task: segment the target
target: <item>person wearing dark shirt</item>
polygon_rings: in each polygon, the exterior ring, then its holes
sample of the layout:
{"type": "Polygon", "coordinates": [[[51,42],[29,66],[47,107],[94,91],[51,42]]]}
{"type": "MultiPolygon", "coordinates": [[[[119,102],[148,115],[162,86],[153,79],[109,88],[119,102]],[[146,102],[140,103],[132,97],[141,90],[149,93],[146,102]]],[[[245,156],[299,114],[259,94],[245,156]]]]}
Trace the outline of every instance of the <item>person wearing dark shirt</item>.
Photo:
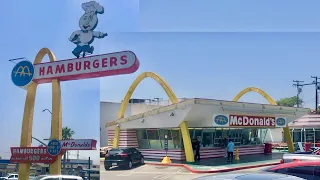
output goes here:
{"type": "Polygon", "coordinates": [[[196,139],[194,139],[192,143],[194,154],[194,159],[196,160],[200,160],[200,142],[196,139]]]}

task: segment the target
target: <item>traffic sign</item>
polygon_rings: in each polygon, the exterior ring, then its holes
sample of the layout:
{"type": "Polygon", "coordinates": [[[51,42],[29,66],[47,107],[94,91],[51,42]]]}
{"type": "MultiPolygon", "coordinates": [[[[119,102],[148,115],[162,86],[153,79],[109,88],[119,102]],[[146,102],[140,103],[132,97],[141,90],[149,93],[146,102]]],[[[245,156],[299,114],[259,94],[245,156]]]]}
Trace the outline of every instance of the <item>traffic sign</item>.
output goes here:
{"type": "Polygon", "coordinates": [[[48,153],[53,156],[56,156],[60,154],[61,150],[61,143],[57,140],[52,140],[48,143],[47,147],[48,153]]]}

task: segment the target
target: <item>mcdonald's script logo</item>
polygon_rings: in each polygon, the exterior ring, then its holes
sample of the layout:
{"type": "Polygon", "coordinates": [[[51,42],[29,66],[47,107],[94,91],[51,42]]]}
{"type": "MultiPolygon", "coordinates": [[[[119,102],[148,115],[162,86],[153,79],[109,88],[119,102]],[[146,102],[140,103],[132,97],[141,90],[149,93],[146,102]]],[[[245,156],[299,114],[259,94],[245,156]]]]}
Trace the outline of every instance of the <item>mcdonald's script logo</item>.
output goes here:
{"type": "Polygon", "coordinates": [[[26,86],[33,80],[34,74],[34,68],[33,64],[29,61],[22,61],[18,63],[14,66],[14,67],[11,74],[11,78],[13,82],[16,86],[22,87],[26,86]]]}

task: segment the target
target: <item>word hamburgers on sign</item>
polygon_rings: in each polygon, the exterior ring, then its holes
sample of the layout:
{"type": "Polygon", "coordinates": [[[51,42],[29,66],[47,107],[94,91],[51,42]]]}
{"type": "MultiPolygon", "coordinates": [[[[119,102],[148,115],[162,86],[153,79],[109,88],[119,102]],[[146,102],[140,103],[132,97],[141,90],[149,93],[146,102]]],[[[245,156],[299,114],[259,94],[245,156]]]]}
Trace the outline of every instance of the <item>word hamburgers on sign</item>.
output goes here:
{"type": "Polygon", "coordinates": [[[53,62],[42,63],[33,65],[30,61],[22,61],[16,64],[12,71],[11,76],[14,85],[25,88],[29,84],[33,81],[39,84],[44,83],[48,83],[55,79],[62,81],[76,80],[118,75],[125,74],[129,74],[133,73],[138,70],[140,64],[138,59],[135,54],[131,51],[121,51],[123,52],[118,52],[99,55],[65,60],[61,60],[53,62]]]}
{"type": "Polygon", "coordinates": [[[278,127],[285,127],[286,125],[286,118],[280,117],[264,116],[234,115],[214,115],[213,120],[213,125],[216,127],[267,127],[271,128],[278,127]]]}
{"type": "MultiPolygon", "coordinates": [[[[15,163],[45,163],[50,164],[56,161],[57,157],[58,156],[53,156],[49,154],[47,147],[11,147],[11,155],[10,162],[15,163]]],[[[59,154],[59,155],[63,155],[65,151],[61,151],[59,154]]]]}

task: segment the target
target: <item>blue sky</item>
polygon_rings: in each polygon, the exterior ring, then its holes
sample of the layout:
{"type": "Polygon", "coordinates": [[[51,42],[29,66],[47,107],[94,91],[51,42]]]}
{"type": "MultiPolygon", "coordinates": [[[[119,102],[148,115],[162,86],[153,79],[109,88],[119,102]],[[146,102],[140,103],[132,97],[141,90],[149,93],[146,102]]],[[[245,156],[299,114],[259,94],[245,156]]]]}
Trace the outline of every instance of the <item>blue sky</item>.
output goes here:
{"type": "MultiPolygon", "coordinates": [[[[129,49],[135,52],[140,60],[141,64],[140,69],[131,76],[125,76],[101,78],[101,100],[121,101],[129,87],[134,80],[141,72],[150,71],[155,72],[165,79],[172,88],[178,97],[189,97],[210,98],[226,100],[232,100],[235,95],[243,89],[250,86],[258,87],[270,94],[276,100],[284,97],[295,96],[296,90],[292,85],[293,80],[303,80],[307,83],[312,81],[311,76],[320,76],[318,73],[319,61],[320,33],[284,33],[279,33],[116,33],[109,37],[108,42],[114,46],[109,48],[113,51],[121,49],[129,49]]],[[[142,98],[150,98],[159,97],[167,99],[165,93],[155,81],[147,79],[140,84],[134,94],[135,97],[142,98]]],[[[305,86],[301,95],[306,102],[305,107],[314,107],[314,86],[305,86]]],[[[261,96],[255,93],[248,93],[240,100],[249,102],[268,103],[261,96]]]]}
{"type": "MultiPolygon", "coordinates": [[[[320,35],[316,33],[309,33],[319,31],[319,13],[318,9],[320,2],[306,3],[295,1],[289,3],[272,1],[258,2],[250,1],[233,4],[220,1],[176,1],[154,1],[120,0],[99,0],[105,8],[105,14],[98,16],[100,22],[96,30],[107,32],[109,36],[102,40],[95,40],[94,45],[96,54],[123,50],[131,50],[135,52],[141,61],[141,69],[133,75],[116,76],[98,79],[65,82],[61,83],[63,96],[63,125],[74,129],[76,133],[74,138],[94,138],[99,139],[99,100],[120,101],[124,96],[129,86],[138,74],[145,71],[152,71],[158,73],[168,82],[179,97],[199,97],[231,100],[240,90],[248,86],[256,86],[263,89],[276,99],[294,95],[296,90],[291,86],[293,79],[311,81],[310,76],[316,75],[319,55],[320,35]],[[160,31],[198,31],[203,32],[238,31],[300,31],[300,33],[162,33],[160,31]],[[161,33],[131,33],[138,31],[153,31],[161,33]]],[[[26,92],[14,86],[10,79],[11,70],[14,65],[6,60],[18,57],[25,57],[32,61],[38,51],[43,47],[48,47],[54,52],[58,60],[70,58],[74,46],[68,39],[72,32],[79,29],[78,21],[83,12],[81,6],[82,0],[66,0],[46,1],[36,0],[28,2],[15,0],[2,2],[4,7],[0,13],[4,17],[2,22],[5,26],[0,31],[4,42],[0,51],[3,63],[0,69],[3,75],[0,80],[3,85],[0,97],[3,103],[0,109],[1,118],[0,135],[0,155],[8,158],[9,146],[19,146],[22,117],[26,92]]],[[[34,118],[33,131],[33,136],[43,139],[49,137],[50,121],[50,114],[42,113],[42,109],[51,108],[51,84],[43,84],[38,87],[34,118]]],[[[138,87],[134,96],[144,98],[165,97],[164,93],[154,81],[146,80],[138,87]]],[[[305,87],[302,95],[306,101],[313,99],[314,87],[305,87]]],[[[261,97],[255,94],[249,94],[242,99],[243,101],[258,102],[265,102],[261,97]]],[[[97,152],[81,152],[80,157],[96,157],[97,162],[97,152]]],[[[305,106],[312,106],[311,102],[305,106]]]]}
{"type": "MultiPolygon", "coordinates": [[[[14,0],[16,1],[5,1],[2,5],[6,7],[0,13],[4,17],[3,22],[7,28],[1,28],[0,32],[4,41],[4,45],[0,50],[2,62],[0,69],[3,75],[0,79],[2,86],[0,97],[2,104],[0,110],[1,117],[0,136],[0,155],[4,158],[9,158],[9,146],[19,146],[20,142],[21,125],[26,91],[14,86],[10,78],[11,71],[14,65],[8,61],[8,59],[20,57],[25,57],[32,62],[37,53],[41,48],[46,47],[50,48],[55,54],[58,60],[73,58],[71,52],[75,46],[68,39],[72,32],[79,29],[78,24],[79,19],[83,13],[81,3],[86,1],[76,0],[68,0],[46,1],[36,0],[28,2],[14,0]]],[[[74,138],[93,138],[99,140],[100,135],[99,124],[99,100],[100,98],[99,79],[84,80],[65,82],[61,83],[62,89],[63,125],[72,128],[75,132],[74,138]]],[[[138,26],[138,5],[137,1],[131,1],[125,4],[123,0],[115,1],[99,1],[105,8],[105,14],[98,16],[100,22],[96,30],[104,31],[109,33],[123,31],[136,31],[138,26]]],[[[41,140],[49,137],[51,116],[48,112],[41,112],[46,108],[51,109],[51,84],[42,84],[38,86],[36,100],[36,104],[34,112],[33,135],[41,140]]],[[[98,161],[98,151],[84,151],[80,153],[80,157],[85,158],[91,156],[92,160],[98,161]]],[[[99,41],[109,41],[106,39],[102,40],[97,40],[94,45],[99,47],[99,41]]],[[[96,53],[100,53],[98,48],[96,48],[96,53]]],[[[48,61],[47,57],[44,61],[48,61]]]]}
{"type": "Polygon", "coordinates": [[[224,32],[228,31],[237,32],[241,31],[250,32],[280,32],[278,31],[287,32],[297,31],[318,32],[320,29],[320,12],[318,9],[320,2],[316,0],[308,0],[307,3],[296,0],[267,0],[263,1],[249,0],[233,1],[235,0],[147,0],[140,0],[140,31],[164,32],[162,31],[173,32],[224,32]]]}

